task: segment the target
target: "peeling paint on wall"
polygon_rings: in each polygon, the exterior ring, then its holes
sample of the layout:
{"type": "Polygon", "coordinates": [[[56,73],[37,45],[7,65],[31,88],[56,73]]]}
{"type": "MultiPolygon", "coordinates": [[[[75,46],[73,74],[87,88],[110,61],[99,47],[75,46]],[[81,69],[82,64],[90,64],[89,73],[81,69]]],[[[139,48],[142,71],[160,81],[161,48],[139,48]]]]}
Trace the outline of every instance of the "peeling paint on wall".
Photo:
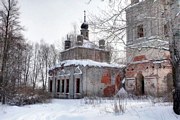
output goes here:
{"type": "MultiPolygon", "coordinates": [[[[167,83],[167,77],[168,73],[171,73],[172,71],[171,65],[169,61],[168,60],[156,61],[152,61],[148,60],[150,61],[142,61],[133,63],[128,65],[126,69],[126,90],[131,92],[133,93],[137,93],[135,94],[140,95],[141,92],[137,92],[137,89],[141,90],[140,89],[142,88],[137,88],[142,86],[137,85],[137,76],[140,72],[144,77],[144,91],[146,95],[160,96],[164,95],[164,92],[167,92],[168,86],[170,86],[172,87],[173,85],[169,83],[167,83]]],[[[170,78],[169,76],[169,82],[173,82],[172,77],[170,78]]]]}
{"type": "Polygon", "coordinates": [[[115,85],[115,90],[116,92],[119,91],[120,87],[122,87],[121,80],[121,78],[119,74],[116,76],[115,85]]]}
{"type": "Polygon", "coordinates": [[[103,73],[101,81],[101,83],[104,83],[106,85],[111,84],[111,75],[108,70],[105,70],[103,73]]]}
{"type": "Polygon", "coordinates": [[[115,85],[110,85],[112,86],[107,86],[103,91],[105,97],[110,97],[114,95],[115,93],[115,85]]]}

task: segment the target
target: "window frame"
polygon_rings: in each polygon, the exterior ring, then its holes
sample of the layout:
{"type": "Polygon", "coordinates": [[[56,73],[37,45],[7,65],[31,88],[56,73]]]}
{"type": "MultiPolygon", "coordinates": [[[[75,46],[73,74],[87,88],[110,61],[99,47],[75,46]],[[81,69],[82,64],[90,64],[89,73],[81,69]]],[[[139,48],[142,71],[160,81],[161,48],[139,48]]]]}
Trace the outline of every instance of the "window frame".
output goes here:
{"type": "Polygon", "coordinates": [[[144,37],[144,25],[143,24],[139,24],[137,27],[137,38],[141,38],[144,37]]]}

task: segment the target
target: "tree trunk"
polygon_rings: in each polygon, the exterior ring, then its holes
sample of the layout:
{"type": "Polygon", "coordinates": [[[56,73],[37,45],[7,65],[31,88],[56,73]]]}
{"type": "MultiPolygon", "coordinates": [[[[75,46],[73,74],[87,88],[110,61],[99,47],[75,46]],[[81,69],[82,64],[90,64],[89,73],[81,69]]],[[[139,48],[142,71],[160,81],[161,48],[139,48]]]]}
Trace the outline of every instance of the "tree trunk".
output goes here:
{"type": "Polygon", "coordinates": [[[180,78],[179,74],[180,70],[179,72],[180,68],[180,65],[179,67],[177,63],[176,65],[173,66],[173,71],[172,69],[173,72],[174,86],[175,89],[173,95],[173,109],[176,114],[180,115],[180,78]]]}
{"type": "Polygon", "coordinates": [[[180,115],[180,40],[179,42],[180,38],[180,30],[176,29],[173,32],[173,42],[175,43],[174,46],[174,53],[173,55],[175,56],[173,56],[175,64],[173,67],[173,71],[174,85],[175,90],[173,94],[173,109],[176,114],[180,115]]]}
{"type": "Polygon", "coordinates": [[[180,90],[176,89],[175,90],[175,91],[173,95],[173,109],[176,114],[180,115],[180,90]]]}

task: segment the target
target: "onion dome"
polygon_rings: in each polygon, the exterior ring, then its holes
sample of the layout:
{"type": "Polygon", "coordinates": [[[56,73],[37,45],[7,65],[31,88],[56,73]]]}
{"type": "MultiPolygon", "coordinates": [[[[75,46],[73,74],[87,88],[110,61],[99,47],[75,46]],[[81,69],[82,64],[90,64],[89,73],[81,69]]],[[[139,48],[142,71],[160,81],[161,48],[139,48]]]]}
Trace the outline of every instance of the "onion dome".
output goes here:
{"type": "Polygon", "coordinates": [[[88,23],[86,21],[86,11],[84,11],[84,21],[81,26],[81,29],[88,29],[88,23]]]}
{"type": "Polygon", "coordinates": [[[81,26],[81,29],[88,29],[88,23],[84,22],[81,26]]]}

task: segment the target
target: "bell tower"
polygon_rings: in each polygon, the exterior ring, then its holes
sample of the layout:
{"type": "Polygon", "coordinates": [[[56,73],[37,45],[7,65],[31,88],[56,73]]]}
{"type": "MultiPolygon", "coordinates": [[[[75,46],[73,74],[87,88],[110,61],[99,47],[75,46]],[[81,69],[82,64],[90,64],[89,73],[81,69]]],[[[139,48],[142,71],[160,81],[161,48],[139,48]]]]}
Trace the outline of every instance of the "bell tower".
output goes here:
{"type": "Polygon", "coordinates": [[[85,38],[83,39],[89,40],[89,36],[88,23],[86,21],[86,11],[84,11],[84,21],[81,26],[81,31],[80,29],[81,33],[81,35],[85,38]]]}

